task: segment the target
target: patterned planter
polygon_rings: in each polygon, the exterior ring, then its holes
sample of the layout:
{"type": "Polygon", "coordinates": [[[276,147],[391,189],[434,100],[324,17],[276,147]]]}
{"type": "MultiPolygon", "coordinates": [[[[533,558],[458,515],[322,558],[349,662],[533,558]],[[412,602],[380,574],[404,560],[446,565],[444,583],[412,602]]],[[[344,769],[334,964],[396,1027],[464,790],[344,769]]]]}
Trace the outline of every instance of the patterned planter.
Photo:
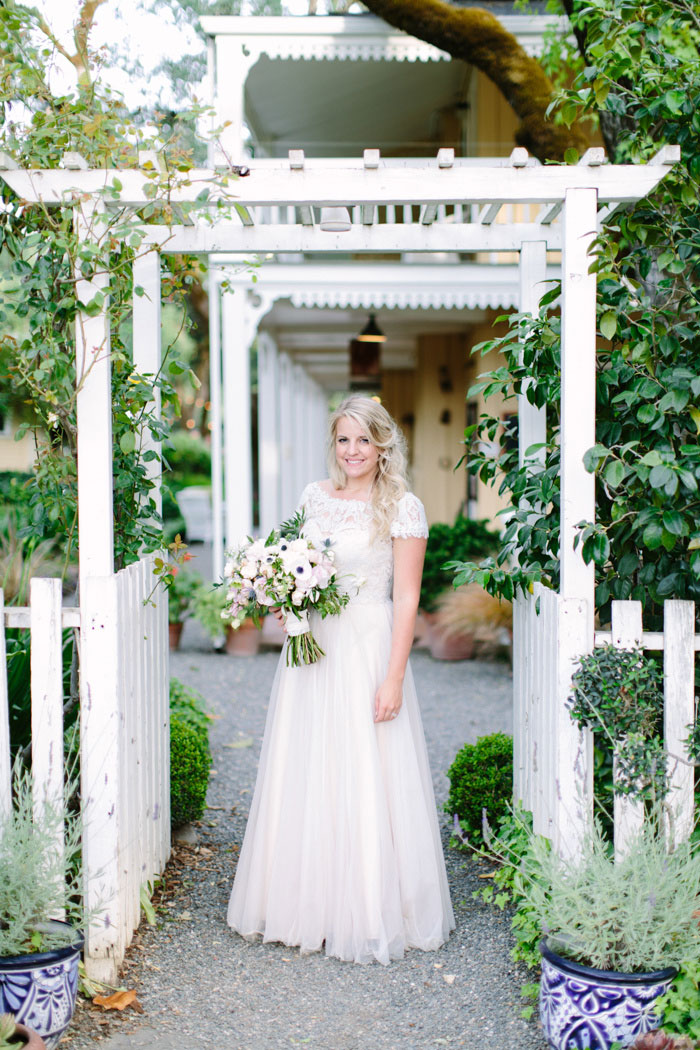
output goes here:
{"type": "Polygon", "coordinates": [[[83,944],[83,938],[77,935],[74,944],[50,951],[20,956],[10,956],[0,957],[0,1013],[12,1013],[18,1022],[37,1032],[45,1042],[47,1050],[55,1048],[73,1016],[76,1000],[78,980],[78,963],[83,944]]]}
{"type": "Polygon", "coordinates": [[[548,1044],[556,1050],[609,1050],[615,1041],[627,1048],[638,1036],[658,1027],[662,1021],[654,1009],[654,1001],[666,991],[678,971],[673,967],[647,974],[624,974],[598,970],[579,964],[559,955],[543,940],[539,945],[542,956],[542,978],[540,988],[540,1019],[548,1044]]]}

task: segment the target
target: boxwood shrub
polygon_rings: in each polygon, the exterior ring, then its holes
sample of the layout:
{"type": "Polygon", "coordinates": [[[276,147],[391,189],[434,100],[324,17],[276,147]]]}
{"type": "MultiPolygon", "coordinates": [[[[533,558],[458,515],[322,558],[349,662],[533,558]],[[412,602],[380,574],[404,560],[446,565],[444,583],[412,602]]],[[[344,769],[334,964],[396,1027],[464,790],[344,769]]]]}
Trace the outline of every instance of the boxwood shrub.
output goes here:
{"type": "Polygon", "coordinates": [[[205,806],[211,760],[208,732],[209,717],[201,696],[173,678],[170,685],[170,771],[171,825],[175,827],[202,818],[205,806]]]}
{"type": "Polygon", "coordinates": [[[475,744],[466,744],[460,749],[448,771],[450,790],[445,809],[452,817],[456,814],[464,832],[471,843],[477,845],[483,843],[482,824],[482,813],[485,809],[489,823],[494,828],[506,812],[512,800],[513,788],[513,752],[512,737],[499,732],[479,738],[475,744]]]}

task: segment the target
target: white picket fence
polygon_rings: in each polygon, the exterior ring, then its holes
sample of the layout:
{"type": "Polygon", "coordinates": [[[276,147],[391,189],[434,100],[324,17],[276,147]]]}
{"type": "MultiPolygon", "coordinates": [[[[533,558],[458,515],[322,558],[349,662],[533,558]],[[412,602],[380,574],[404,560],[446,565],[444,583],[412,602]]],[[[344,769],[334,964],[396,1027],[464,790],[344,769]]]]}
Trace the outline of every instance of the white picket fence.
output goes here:
{"type": "MultiPolygon", "coordinates": [[[[163,870],[170,851],[169,788],[169,684],[167,622],[167,597],[159,587],[153,594],[153,556],[149,556],[111,576],[84,580],[81,608],[62,608],[60,580],[32,579],[29,608],[6,607],[0,619],[0,659],[5,667],[5,626],[31,629],[32,771],[37,813],[45,796],[59,797],[63,789],[63,731],[62,630],[78,628],[80,661],[80,762],[86,907],[93,920],[87,931],[85,957],[88,974],[112,982],[140,918],[140,887],[163,870]]],[[[5,812],[11,803],[7,686],[6,674],[0,671],[0,806],[5,812]]]]}
{"type": "MultiPolygon", "coordinates": [[[[569,715],[566,702],[577,661],[591,647],[590,610],[584,600],[566,599],[537,584],[531,597],[514,602],[514,798],[533,813],[534,831],[549,838],[562,855],[575,855],[581,833],[592,811],[592,733],[578,730],[569,715]]],[[[695,716],[694,660],[700,645],[700,635],[694,635],[694,603],[682,601],[664,602],[664,632],[643,632],[641,603],[633,601],[612,602],[612,629],[608,632],[595,631],[595,645],[612,642],[616,647],[663,651],[664,687],[664,740],[669,757],[672,791],[668,798],[673,810],[677,838],[689,834],[694,820],[694,771],[683,743],[695,716]]],[[[615,849],[619,856],[642,819],[640,807],[622,796],[615,801],[615,849]]]]}

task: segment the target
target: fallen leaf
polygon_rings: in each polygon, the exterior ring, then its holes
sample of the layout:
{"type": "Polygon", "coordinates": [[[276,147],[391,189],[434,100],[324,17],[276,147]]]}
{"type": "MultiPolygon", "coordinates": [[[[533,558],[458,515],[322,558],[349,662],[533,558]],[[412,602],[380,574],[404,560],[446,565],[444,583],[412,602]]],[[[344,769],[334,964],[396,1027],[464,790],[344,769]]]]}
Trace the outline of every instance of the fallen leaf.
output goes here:
{"type": "Polygon", "coordinates": [[[244,737],[239,740],[223,745],[225,748],[234,749],[238,749],[250,747],[254,744],[254,737],[244,737]]]}
{"type": "Polygon", "coordinates": [[[497,872],[493,871],[491,872],[478,874],[478,878],[483,879],[489,879],[494,878],[494,877],[496,873],[497,872]]]}
{"type": "Polygon", "coordinates": [[[456,979],[456,975],[450,974],[443,974],[443,979],[448,985],[452,985],[456,979]]]}
{"type": "Polygon", "coordinates": [[[136,1003],[136,991],[132,989],[115,992],[109,995],[97,995],[92,1000],[94,1004],[101,1007],[105,1010],[117,1010],[122,1011],[127,1007],[136,1003]]]}

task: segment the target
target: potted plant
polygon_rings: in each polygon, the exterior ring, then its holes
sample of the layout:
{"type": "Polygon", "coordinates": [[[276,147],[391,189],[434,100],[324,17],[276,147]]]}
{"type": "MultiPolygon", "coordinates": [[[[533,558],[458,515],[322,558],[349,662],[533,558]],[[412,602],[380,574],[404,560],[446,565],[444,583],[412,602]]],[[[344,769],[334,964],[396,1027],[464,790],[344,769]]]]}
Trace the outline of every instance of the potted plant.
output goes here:
{"type": "Polygon", "coordinates": [[[22,1048],[26,1050],[46,1050],[46,1044],[36,1032],[17,1022],[12,1014],[2,1014],[0,1018],[0,1050],[18,1050],[22,1048]]]}
{"type": "Polygon", "coordinates": [[[431,654],[435,659],[452,660],[470,659],[476,655],[492,655],[505,648],[509,653],[512,637],[512,603],[489,594],[475,582],[442,593],[437,602],[436,611],[428,633],[428,642],[431,654]]]}
{"type": "Polygon", "coordinates": [[[16,764],[13,782],[13,804],[10,812],[0,817],[0,1012],[12,1013],[18,1022],[37,1032],[49,1050],[55,1047],[72,1018],[77,994],[79,957],[83,946],[82,930],[85,922],[82,897],[82,877],[79,864],[81,840],[79,815],[67,811],[63,800],[43,799],[39,816],[35,820],[32,781],[29,773],[16,764]]]}
{"type": "Polygon", "coordinates": [[[171,569],[172,578],[168,584],[168,612],[170,647],[175,650],[179,644],[185,620],[194,613],[198,594],[203,584],[201,576],[197,573],[190,571],[181,571],[176,568],[171,569]]]}
{"type": "Polygon", "coordinates": [[[199,588],[195,601],[194,614],[217,646],[223,642],[227,653],[235,655],[254,655],[259,651],[261,635],[260,630],[249,616],[235,631],[222,617],[227,601],[225,584],[204,584],[199,588]]]}
{"type": "Polygon", "coordinates": [[[661,1022],[654,1001],[667,990],[683,960],[697,958],[700,953],[700,843],[682,842],[669,851],[663,812],[660,807],[652,812],[617,862],[599,821],[592,823],[576,858],[561,859],[543,838],[529,833],[528,851],[519,859],[515,890],[523,908],[534,917],[545,936],[541,942],[542,976],[540,987],[540,1018],[548,1043],[557,1050],[585,1047],[589,1050],[609,1050],[615,1043],[626,1048],[639,1036],[658,1027],[661,1022]]]}

